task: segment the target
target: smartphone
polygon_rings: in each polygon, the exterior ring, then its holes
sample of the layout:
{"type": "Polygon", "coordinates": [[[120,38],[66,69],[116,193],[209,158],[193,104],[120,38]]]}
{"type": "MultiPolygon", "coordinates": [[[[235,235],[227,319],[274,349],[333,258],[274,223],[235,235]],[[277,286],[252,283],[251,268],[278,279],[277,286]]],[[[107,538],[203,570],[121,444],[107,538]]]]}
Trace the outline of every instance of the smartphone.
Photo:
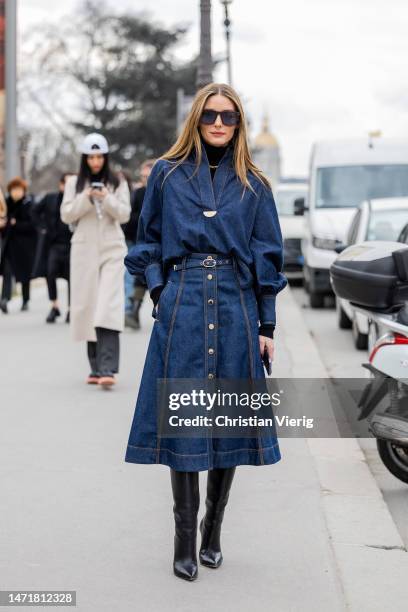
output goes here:
{"type": "Polygon", "coordinates": [[[104,183],[100,182],[92,182],[91,185],[92,189],[98,190],[102,190],[104,187],[104,183]]]}
{"type": "Polygon", "coordinates": [[[265,346],[262,358],[263,363],[266,371],[268,375],[271,375],[272,369],[272,362],[269,356],[266,346],[265,346]]]}

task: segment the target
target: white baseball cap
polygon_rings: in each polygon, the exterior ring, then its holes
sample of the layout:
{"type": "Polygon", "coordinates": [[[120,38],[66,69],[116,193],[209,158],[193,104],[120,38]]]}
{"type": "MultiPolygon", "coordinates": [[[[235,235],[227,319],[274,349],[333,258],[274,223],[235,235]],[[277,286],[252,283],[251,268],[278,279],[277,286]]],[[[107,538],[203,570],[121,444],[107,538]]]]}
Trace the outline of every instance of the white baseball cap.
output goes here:
{"type": "Polygon", "coordinates": [[[100,152],[100,153],[105,154],[109,152],[109,148],[108,143],[106,139],[102,134],[96,133],[91,133],[86,136],[83,141],[78,151],[87,155],[100,152]]]}

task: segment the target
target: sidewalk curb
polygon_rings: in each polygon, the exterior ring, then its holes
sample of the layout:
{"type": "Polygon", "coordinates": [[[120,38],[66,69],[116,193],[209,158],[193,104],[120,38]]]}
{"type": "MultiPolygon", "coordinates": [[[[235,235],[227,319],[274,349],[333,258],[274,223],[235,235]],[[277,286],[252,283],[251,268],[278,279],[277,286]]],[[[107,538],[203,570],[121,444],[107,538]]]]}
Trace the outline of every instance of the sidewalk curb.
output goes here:
{"type": "MultiPolygon", "coordinates": [[[[321,505],[333,554],[337,565],[339,578],[343,591],[347,609],[356,612],[371,612],[382,611],[392,605],[394,612],[406,610],[408,563],[407,551],[378,485],[368,466],[363,452],[356,438],[307,438],[307,442],[314,464],[321,491],[321,505]]],[[[290,356],[292,376],[298,378],[329,377],[312,336],[308,331],[304,316],[288,286],[278,299],[277,352],[282,341],[290,356]],[[299,354],[308,355],[306,360],[299,354]],[[300,344],[303,351],[297,350],[300,344]]]]}

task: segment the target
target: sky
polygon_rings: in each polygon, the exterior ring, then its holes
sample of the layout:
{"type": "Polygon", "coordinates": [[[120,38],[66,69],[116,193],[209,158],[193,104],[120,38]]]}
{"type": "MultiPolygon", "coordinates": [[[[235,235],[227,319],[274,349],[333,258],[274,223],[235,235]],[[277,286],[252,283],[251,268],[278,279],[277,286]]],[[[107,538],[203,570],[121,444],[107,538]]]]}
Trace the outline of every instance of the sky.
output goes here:
{"type": "MultiPolygon", "coordinates": [[[[408,3],[403,0],[234,0],[230,6],[233,85],[241,96],[251,123],[253,136],[260,130],[263,113],[268,112],[271,129],[281,146],[283,175],[307,175],[311,145],[318,139],[365,137],[370,130],[381,130],[384,137],[404,137],[408,135],[408,91],[405,81],[408,70],[408,3]]],[[[177,56],[186,60],[199,49],[199,0],[107,0],[108,5],[147,14],[162,25],[189,24],[190,29],[185,41],[178,49],[177,56]]],[[[78,5],[78,0],[64,0],[62,4],[51,0],[18,0],[20,47],[26,32],[37,24],[48,20],[55,23],[78,5]]],[[[212,22],[213,54],[222,56],[225,52],[223,10],[219,0],[213,0],[212,22]]],[[[226,69],[223,63],[212,76],[217,81],[227,81],[226,69]]]]}

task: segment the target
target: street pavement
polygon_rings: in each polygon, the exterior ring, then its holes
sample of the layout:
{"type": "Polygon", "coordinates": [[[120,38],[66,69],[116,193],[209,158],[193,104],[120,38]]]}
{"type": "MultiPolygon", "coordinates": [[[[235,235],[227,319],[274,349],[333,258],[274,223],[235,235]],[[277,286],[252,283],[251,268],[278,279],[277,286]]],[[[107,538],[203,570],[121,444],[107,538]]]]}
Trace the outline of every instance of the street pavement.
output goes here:
{"type": "MultiPolygon", "coordinates": [[[[309,307],[307,294],[301,287],[292,289],[292,293],[302,312],[307,328],[312,336],[321,358],[330,376],[338,378],[346,378],[365,377],[366,373],[361,364],[368,361],[368,350],[355,350],[351,330],[343,330],[338,328],[336,312],[334,308],[334,299],[326,298],[326,308],[313,309],[309,307]]],[[[382,493],[406,547],[408,546],[408,486],[396,478],[387,470],[380,458],[373,438],[368,438],[363,435],[358,441],[373,475],[382,493]]],[[[357,429],[367,429],[367,421],[356,422],[357,412],[351,405],[347,413],[347,419],[357,429]]]]}
{"type": "MultiPolygon", "coordinates": [[[[388,607],[398,612],[406,609],[408,557],[405,546],[358,442],[354,439],[280,439],[282,460],[273,466],[238,466],[224,520],[222,539],[224,563],[217,571],[200,566],[198,579],[191,583],[176,578],[172,572],[174,524],[168,466],[128,464],[123,460],[152,324],[150,297],[146,296],[141,312],[142,330],[126,330],[121,337],[121,361],[117,387],[112,392],[84,384],[88,371],[85,343],[73,343],[63,319],[54,325],[44,324],[48,308],[44,284],[34,288],[29,312],[20,312],[18,297],[12,303],[9,315],[0,316],[1,377],[0,444],[0,583],[1,589],[76,590],[78,610],[86,612],[175,611],[233,611],[313,612],[341,611],[376,612],[388,607]]],[[[305,321],[303,312],[289,287],[278,296],[276,346],[273,375],[277,377],[328,377],[328,371],[305,321]]],[[[201,516],[204,510],[206,472],[200,472],[201,516]]]]}

